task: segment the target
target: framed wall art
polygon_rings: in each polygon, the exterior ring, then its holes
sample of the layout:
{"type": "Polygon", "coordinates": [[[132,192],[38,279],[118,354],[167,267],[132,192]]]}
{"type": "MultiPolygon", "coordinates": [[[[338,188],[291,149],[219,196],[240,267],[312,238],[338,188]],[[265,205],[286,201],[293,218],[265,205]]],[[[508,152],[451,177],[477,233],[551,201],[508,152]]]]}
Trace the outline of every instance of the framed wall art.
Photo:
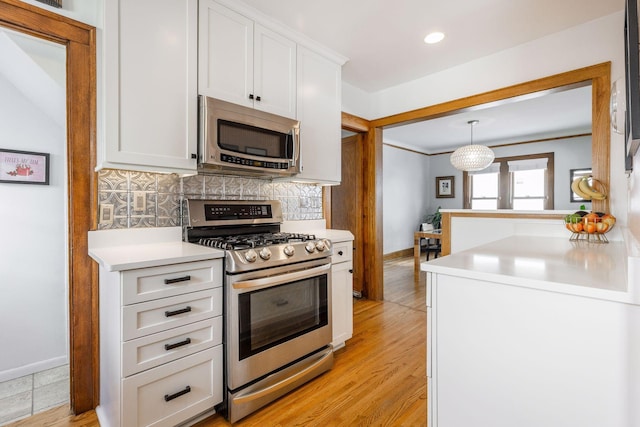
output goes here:
{"type": "Polygon", "coordinates": [[[0,149],[0,183],[36,184],[43,185],[49,185],[49,153],[43,153],[22,151],[5,149],[0,149]]]}
{"type": "Polygon", "coordinates": [[[436,198],[455,198],[454,180],[455,176],[445,176],[443,177],[436,177],[436,198]]]}

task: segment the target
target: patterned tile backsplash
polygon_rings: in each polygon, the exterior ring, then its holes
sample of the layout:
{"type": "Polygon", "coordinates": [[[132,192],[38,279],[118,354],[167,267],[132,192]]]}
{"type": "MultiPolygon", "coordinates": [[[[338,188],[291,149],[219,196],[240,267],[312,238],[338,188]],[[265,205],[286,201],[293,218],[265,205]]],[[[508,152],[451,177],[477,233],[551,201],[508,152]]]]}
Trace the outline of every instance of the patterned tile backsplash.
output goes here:
{"type": "Polygon", "coordinates": [[[185,213],[184,200],[188,198],[244,200],[281,200],[284,220],[305,220],[322,219],[322,187],[314,185],[266,180],[254,178],[222,175],[196,175],[182,178],[176,175],[172,175],[106,169],[99,172],[98,195],[99,229],[182,226],[185,213]],[[105,221],[106,214],[111,213],[112,221],[105,221]]]}

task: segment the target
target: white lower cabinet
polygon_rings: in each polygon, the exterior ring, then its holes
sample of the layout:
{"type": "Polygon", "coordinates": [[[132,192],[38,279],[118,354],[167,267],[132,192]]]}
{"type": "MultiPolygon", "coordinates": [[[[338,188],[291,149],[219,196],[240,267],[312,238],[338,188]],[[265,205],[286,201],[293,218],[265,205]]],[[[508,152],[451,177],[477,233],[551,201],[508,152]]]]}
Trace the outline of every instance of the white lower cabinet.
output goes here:
{"type": "Polygon", "coordinates": [[[207,415],[214,413],[214,406],[223,401],[222,292],[222,259],[215,259],[120,271],[108,271],[101,267],[100,273],[100,405],[96,409],[101,425],[114,427],[173,426],[192,423],[207,415]]]}
{"type": "Polygon", "coordinates": [[[640,414],[638,409],[640,376],[637,361],[640,354],[637,337],[640,332],[640,307],[629,304],[487,281],[427,272],[427,369],[428,390],[427,426],[433,427],[485,426],[552,427],[580,426],[585,427],[615,426],[620,427],[637,426],[640,414]]]}
{"type": "Polygon", "coordinates": [[[332,269],[332,335],[333,339],[332,344],[335,350],[344,347],[346,341],[352,337],[353,333],[353,282],[352,241],[345,241],[343,242],[333,242],[332,269]]]}
{"type": "Polygon", "coordinates": [[[210,409],[216,404],[223,400],[222,379],[222,346],[217,346],[126,378],[122,381],[123,395],[123,425],[138,426],[175,426],[210,409]]]}

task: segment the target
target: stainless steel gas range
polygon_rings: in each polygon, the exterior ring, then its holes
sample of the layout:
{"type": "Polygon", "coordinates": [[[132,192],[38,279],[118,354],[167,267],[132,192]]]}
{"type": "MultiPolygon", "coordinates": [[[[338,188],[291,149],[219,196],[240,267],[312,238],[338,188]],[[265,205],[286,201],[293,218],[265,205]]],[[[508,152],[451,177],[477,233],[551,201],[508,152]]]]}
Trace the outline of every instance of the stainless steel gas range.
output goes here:
{"type": "Polygon", "coordinates": [[[187,203],[189,214],[189,225],[185,229],[185,240],[196,243],[225,250],[225,379],[227,399],[223,408],[229,421],[234,422],[333,367],[331,304],[331,242],[313,235],[281,232],[282,217],[280,201],[241,201],[188,199],[187,203]]]}

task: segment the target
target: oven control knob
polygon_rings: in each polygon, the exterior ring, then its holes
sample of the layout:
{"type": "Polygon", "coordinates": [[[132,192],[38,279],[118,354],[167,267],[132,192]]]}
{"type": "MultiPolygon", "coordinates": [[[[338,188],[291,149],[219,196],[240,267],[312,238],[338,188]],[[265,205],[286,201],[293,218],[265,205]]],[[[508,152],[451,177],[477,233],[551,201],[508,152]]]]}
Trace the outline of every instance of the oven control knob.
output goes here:
{"type": "Polygon", "coordinates": [[[286,245],[283,249],[284,254],[290,257],[290,256],[294,255],[295,251],[295,248],[291,245],[286,245]]]}
{"type": "Polygon", "coordinates": [[[249,249],[249,250],[245,252],[244,256],[246,260],[247,261],[251,263],[256,261],[257,258],[257,254],[255,250],[251,249],[249,249]]]}
{"type": "Polygon", "coordinates": [[[316,245],[313,243],[315,242],[308,242],[305,247],[305,248],[308,253],[312,253],[315,251],[316,245]]]}
{"type": "Polygon", "coordinates": [[[263,260],[268,260],[270,259],[272,254],[270,250],[267,248],[265,247],[260,250],[259,255],[263,260]]]}
{"type": "Polygon", "coordinates": [[[324,251],[327,247],[326,246],[326,240],[318,240],[315,244],[316,249],[320,252],[324,251]]]}

